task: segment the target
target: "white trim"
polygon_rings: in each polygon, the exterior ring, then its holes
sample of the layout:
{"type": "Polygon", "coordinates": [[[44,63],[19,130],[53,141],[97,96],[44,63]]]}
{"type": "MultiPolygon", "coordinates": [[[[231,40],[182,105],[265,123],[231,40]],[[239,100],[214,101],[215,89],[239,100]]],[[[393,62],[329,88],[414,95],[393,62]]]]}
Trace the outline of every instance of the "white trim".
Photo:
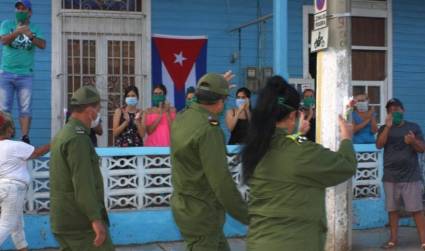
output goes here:
{"type": "Polygon", "coordinates": [[[207,39],[207,36],[186,36],[172,35],[156,34],[152,34],[152,37],[165,38],[183,39],[207,39]]]}
{"type": "Polygon", "coordinates": [[[308,36],[309,28],[308,30],[309,20],[309,14],[315,13],[314,12],[314,7],[310,5],[304,5],[303,8],[303,34],[302,32],[303,40],[303,77],[306,79],[311,77],[309,73],[309,61],[310,45],[308,42],[308,36]]]}
{"type": "Polygon", "coordinates": [[[52,43],[51,64],[51,137],[53,138],[57,131],[62,127],[64,119],[63,107],[65,107],[63,103],[63,96],[64,88],[62,84],[62,80],[64,76],[62,70],[63,59],[62,56],[62,38],[61,33],[62,21],[58,13],[61,8],[61,1],[55,0],[51,0],[52,12],[51,11],[52,33],[51,39],[52,43]]]}
{"type": "Polygon", "coordinates": [[[363,46],[353,45],[352,48],[352,50],[362,50],[379,51],[387,51],[388,49],[388,47],[384,46],[363,46]]]}
{"type": "Polygon", "coordinates": [[[379,81],[368,81],[364,80],[366,81],[360,80],[352,80],[352,85],[355,86],[361,85],[362,86],[383,86],[381,85],[385,84],[385,80],[379,81]]]}
{"type": "Polygon", "coordinates": [[[389,99],[393,97],[393,15],[392,0],[387,0],[387,7],[388,13],[387,22],[387,47],[389,48],[387,51],[387,82],[386,86],[387,90],[386,89],[387,98],[389,99]]]}

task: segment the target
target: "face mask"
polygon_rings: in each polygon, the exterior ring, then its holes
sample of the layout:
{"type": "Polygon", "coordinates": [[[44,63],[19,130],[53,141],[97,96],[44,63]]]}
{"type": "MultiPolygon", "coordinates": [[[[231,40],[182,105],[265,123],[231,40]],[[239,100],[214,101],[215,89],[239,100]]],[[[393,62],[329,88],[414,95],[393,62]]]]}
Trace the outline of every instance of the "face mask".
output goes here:
{"type": "Polygon", "coordinates": [[[312,97],[306,97],[306,99],[305,97],[303,101],[304,103],[304,107],[309,108],[314,106],[315,104],[315,99],[312,97]]]}
{"type": "Polygon", "coordinates": [[[16,12],[16,19],[18,23],[23,23],[27,20],[28,16],[28,12],[16,12]]]}
{"type": "Polygon", "coordinates": [[[192,105],[194,103],[196,103],[196,97],[192,97],[191,99],[186,99],[186,107],[188,107],[192,105]]]}
{"type": "Polygon", "coordinates": [[[159,107],[160,103],[163,103],[165,100],[165,96],[163,95],[154,95],[153,94],[152,99],[153,106],[158,107],[159,107]]]}
{"type": "Polygon", "coordinates": [[[138,100],[137,97],[127,97],[126,96],[125,101],[128,106],[136,106],[138,104],[138,100]]]}
{"type": "Polygon", "coordinates": [[[403,112],[393,112],[392,114],[393,124],[397,126],[401,124],[403,120],[403,112]]]}
{"type": "Polygon", "coordinates": [[[356,107],[359,112],[367,112],[368,110],[368,102],[366,101],[361,101],[363,102],[358,102],[356,103],[356,107]]]}
{"type": "Polygon", "coordinates": [[[97,115],[96,119],[91,122],[91,128],[94,128],[98,126],[100,122],[101,117],[100,113],[97,113],[97,115]]]}
{"type": "Polygon", "coordinates": [[[241,98],[237,98],[235,101],[237,107],[239,108],[243,106],[246,102],[246,100],[241,98]]]}

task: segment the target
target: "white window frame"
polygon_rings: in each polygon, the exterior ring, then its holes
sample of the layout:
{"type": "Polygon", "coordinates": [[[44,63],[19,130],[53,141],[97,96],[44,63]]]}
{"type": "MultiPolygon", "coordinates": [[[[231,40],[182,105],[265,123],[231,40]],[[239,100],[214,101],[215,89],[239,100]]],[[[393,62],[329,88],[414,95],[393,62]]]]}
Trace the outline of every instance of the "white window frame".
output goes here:
{"type": "MultiPolygon", "coordinates": [[[[135,41],[135,65],[136,83],[139,88],[142,99],[141,104],[142,108],[149,106],[150,95],[151,91],[151,22],[151,0],[142,0],[142,12],[129,12],[89,10],[63,10],[61,5],[63,1],[52,0],[52,34],[51,83],[51,104],[52,108],[51,117],[51,136],[53,137],[63,125],[64,119],[64,110],[67,106],[67,86],[65,86],[64,76],[68,76],[63,72],[67,53],[66,37],[78,39],[96,40],[96,75],[101,76],[106,76],[107,72],[107,41],[111,40],[130,41],[135,41]],[[63,28],[62,15],[91,18],[95,20],[99,17],[104,17],[106,12],[109,16],[117,18],[124,17],[142,18],[142,25],[136,34],[130,33],[124,36],[119,36],[108,34],[101,35],[102,39],[98,36],[93,36],[81,33],[77,31],[71,34],[63,34],[63,28]]],[[[102,116],[104,128],[104,135],[99,141],[99,145],[107,146],[107,109],[107,100],[102,100],[102,105],[103,109],[102,116]]],[[[96,86],[107,85],[107,78],[102,84],[102,79],[98,76],[96,86]]],[[[103,98],[107,94],[101,93],[103,98]]],[[[101,90],[107,88],[98,88],[101,90]]]]}
{"type": "MultiPolygon", "coordinates": [[[[382,88],[380,96],[381,100],[381,116],[380,121],[383,121],[386,113],[384,108],[386,100],[392,98],[393,94],[393,58],[392,9],[392,0],[387,0],[386,2],[378,1],[354,0],[352,3],[352,16],[359,17],[365,17],[386,18],[386,46],[352,46],[352,50],[365,50],[380,51],[378,50],[386,51],[386,79],[382,81],[352,81],[353,86],[359,85],[362,86],[379,86],[382,88]]],[[[310,5],[304,5],[303,8],[303,78],[311,78],[309,72],[309,60],[310,46],[308,43],[308,35],[309,15],[314,13],[314,6],[310,5]]]]}

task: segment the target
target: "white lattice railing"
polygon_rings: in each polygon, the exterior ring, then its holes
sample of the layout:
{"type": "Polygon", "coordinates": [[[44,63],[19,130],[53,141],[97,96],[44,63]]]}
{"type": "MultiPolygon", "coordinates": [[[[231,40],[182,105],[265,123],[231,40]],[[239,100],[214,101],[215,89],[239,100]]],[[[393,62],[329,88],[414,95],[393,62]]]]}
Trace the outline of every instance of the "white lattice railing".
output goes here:
{"type": "MultiPolygon", "coordinates": [[[[169,152],[169,148],[152,148],[144,147],[142,148],[98,148],[97,152],[101,158],[101,170],[104,178],[105,194],[105,202],[109,210],[135,210],[168,207],[172,190],[171,179],[171,166],[169,152]]],[[[357,172],[353,180],[353,199],[372,198],[381,197],[382,161],[382,154],[372,145],[357,145],[356,150],[359,163],[357,172]]],[[[49,157],[44,157],[31,162],[29,167],[32,179],[27,198],[27,213],[49,213],[49,157]]],[[[228,146],[228,162],[231,173],[245,199],[247,200],[248,188],[241,185],[241,167],[236,146],[228,146]]]]}
{"type": "Polygon", "coordinates": [[[356,157],[358,161],[358,165],[356,174],[353,178],[353,198],[355,199],[376,198],[380,198],[382,194],[382,181],[381,183],[383,172],[383,152],[377,149],[374,144],[366,144],[362,145],[358,144],[360,145],[355,145],[356,157]]]}
{"type": "MultiPolygon", "coordinates": [[[[100,165],[104,180],[105,192],[105,204],[109,210],[138,210],[142,209],[168,207],[172,190],[171,179],[171,166],[169,152],[169,148],[153,148],[144,147],[140,148],[98,148],[97,151],[101,159],[100,165]]],[[[30,162],[29,169],[31,173],[32,179],[27,198],[27,213],[47,213],[49,209],[49,171],[48,167],[49,161],[49,157],[44,157],[30,162]]],[[[237,184],[240,184],[241,178],[240,173],[240,162],[237,154],[235,154],[238,150],[236,146],[228,146],[228,159],[229,167],[233,177],[237,184]]],[[[239,186],[241,193],[247,198],[247,188],[244,186],[239,186]]]]}

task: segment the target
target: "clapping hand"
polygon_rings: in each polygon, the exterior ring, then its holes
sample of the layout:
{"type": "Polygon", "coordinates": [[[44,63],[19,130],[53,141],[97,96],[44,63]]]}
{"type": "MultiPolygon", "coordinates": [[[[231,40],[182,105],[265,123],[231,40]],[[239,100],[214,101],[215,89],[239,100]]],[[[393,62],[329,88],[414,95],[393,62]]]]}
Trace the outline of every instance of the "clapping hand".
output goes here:
{"type": "Polygon", "coordinates": [[[412,131],[408,131],[410,132],[404,136],[404,140],[406,144],[410,145],[411,144],[415,141],[416,137],[415,139],[415,135],[412,131]]]}

